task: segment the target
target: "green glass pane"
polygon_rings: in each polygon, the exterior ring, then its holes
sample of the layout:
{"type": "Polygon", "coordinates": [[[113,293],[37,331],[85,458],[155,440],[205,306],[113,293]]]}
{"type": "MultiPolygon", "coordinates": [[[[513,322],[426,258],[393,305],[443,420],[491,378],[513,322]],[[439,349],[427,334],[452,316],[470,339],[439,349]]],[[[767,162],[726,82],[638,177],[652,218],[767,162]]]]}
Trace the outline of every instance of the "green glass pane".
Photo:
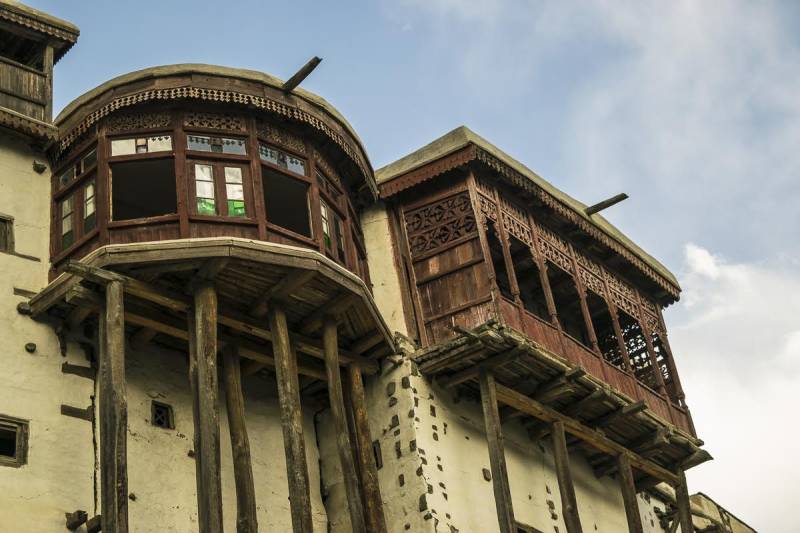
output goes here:
{"type": "Polygon", "coordinates": [[[215,203],[213,199],[203,198],[197,198],[197,213],[203,215],[216,215],[216,210],[215,203]]]}
{"type": "Polygon", "coordinates": [[[228,216],[242,217],[246,216],[246,213],[244,201],[240,200],[228,200],[228,216]]]}

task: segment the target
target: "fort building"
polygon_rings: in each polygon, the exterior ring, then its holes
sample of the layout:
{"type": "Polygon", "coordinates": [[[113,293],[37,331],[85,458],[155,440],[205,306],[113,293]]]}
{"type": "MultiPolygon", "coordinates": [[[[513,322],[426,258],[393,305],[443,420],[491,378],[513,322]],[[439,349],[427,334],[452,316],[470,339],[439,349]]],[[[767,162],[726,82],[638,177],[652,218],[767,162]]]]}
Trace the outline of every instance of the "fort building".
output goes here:
{"type": "Polygon", "coordinates": [[[197,64],[154,67],[115,78],[78,97],[53,118],[53,67],[79,38],[76,26],[10,0],[0,0],[0,292],[0,333],[7,342],[0,360],[0,523],[3,531],[54,532],[405,532],[748,532],[754,530],[701,492],[690,497],[684,472],[710,459],[692,419],[661,311],[679,299],[680,287],[674,275],[591,208],[572,198],[464,126],[376,171],[353,127],[329,102],[297,86],[320,60],[314,60],[287,82],[260,72],[197,64]]]}

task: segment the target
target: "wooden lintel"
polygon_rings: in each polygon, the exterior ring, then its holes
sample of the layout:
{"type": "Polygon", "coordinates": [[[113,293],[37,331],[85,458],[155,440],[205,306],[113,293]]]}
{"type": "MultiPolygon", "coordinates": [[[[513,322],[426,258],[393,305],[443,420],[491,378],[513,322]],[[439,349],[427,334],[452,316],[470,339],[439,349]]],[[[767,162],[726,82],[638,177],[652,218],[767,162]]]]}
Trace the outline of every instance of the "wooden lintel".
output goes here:
{"type": "Polygon", "coordinates": [[[253,303],[250,313],[250,317],[259,318],[264,317],[267,313],[270,300],[284,300],[301,287],[311,281],[316,276],[316,271],[312,270],[293,270],[259,296],[253,303]]]}
{"type": "Polygon", "coordinates": [[[439,384],[444,388],[450,388],[473,379],[477,378],[481,371],[488,371],[504,365],[516,359],[522,351],[520,348],[513,348],[509,350],[488,358],[476,365],[472,365],[467,368],[441,380],[439,384]]]}
{"type": "Polygon", "coordinates": [[[504,386],[497,384],[497,397],[500,402],[542,420],[549,422],[560,420],[564,422],[565,431],[585,441],[597,450],[614,455],[623,453],[628,455],[633,466],[640,470],[671,484],[676,482],[677,476],[665,468],[641,457],[621,444],[608,438],[599,431],[593,429],[545,405],[504,386]]]}

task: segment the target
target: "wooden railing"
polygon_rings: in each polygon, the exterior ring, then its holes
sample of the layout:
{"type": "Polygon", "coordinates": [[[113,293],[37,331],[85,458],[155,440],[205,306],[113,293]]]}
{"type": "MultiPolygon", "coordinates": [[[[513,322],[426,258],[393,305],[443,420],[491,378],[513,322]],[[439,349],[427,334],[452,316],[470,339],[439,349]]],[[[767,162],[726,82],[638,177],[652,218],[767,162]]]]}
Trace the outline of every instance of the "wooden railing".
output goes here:
{"type": "Polygon", "coordinates": [[[9,109],[38,120],[45,120],[46,107],[50,97],[48,93],[49,87],[47,74],[31,67],[0,56],[0,107],[9,109]]]}

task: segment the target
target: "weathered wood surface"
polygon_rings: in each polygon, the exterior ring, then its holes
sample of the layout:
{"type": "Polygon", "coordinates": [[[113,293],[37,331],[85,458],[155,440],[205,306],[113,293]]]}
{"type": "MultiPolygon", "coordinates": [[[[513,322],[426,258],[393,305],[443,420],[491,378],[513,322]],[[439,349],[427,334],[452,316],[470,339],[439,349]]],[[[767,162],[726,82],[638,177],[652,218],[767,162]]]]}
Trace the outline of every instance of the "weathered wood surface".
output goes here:
{"type": "Polygon", "coordinates": [[[213,284],[203,283],[194,292],[194,311],[189,313],[190,349],[190,382],[193,399],[194,438],[197,484],[199,533],[218,533],[222,531],[222,498],[220,464],[219,418],[217,364],[217,298],[213,284]]]}
{"type": "Polygon", "coordinates": [[[372,449],[372,440],[369,428],[369,424],[363,380],[360,370],[357,365],[350,365],[346,368],[347,374],[348,396],[351,403],[355,440],[356,462],[359,469],[365,505],[365,517],[369,533],[387,533],[387,528],[383,508],[377,469],[372,449]]]}
{"type": "Polygon", "coordinates": [[[237,533],[254,533],[258,531],[254,481],[249,440],[246,425],[244,398],[242,390],[240,360],[237,344],[230,343],[223,351],[223,370],[228,421],[233,459],[234,476],[237,502],[237,533]]]}
{"type": "Polygon", "coordinates": [[[293,533],[311,533],[313,529],[311,510],[309,477],[305,449],[303,422],[296,362],[296,355],[292,346],[285,313],[280,306],[271,305],[268,312],[270,328],[273,333],[273,345],[277,383],[285,450],[293,533]]]}
{"type": "Polygon", "coordinates": [[[103,531],[112,531],[120,533],[127,533],[128,529],[127,433],[127,405],[125,372],[124,295],[122,284],[118,280],[105,285],[105,308],[100,321],[100,366],[99,371],[100,425],[101,510],[103,531]]]}
{"type": "Polygon", "coordinates": [[[566,527],[568,533],[582,533],[582,529],[579,514],[573,479],[570,466],[569,455],[566,443],[566,439],[563,421],[558,420],[552,423],[551,433],[555,464],[561,498],[562,512],[566,527]]]}
{"type": "Polygon", "coordinates": [[[678,481],[675,485],[678,519],[682,533],[694,533],[691,510],[691,506],[686,478],[683,470],[679,470],[678,475],[678,481]]]}
{"type": "Polygon", "coordinates": [[[328,316],[323,322],[323,339],[330,406],[336,432],[336,442],[347,498],[352,530],[357,533],[366,532],[366,525],[359,487],[359,481],[352,452],[343,397],[342,385],[338,354],[338,339],[336,318],[328,316]]]}
{"type": "Polygon", "coordinates": [[[617,456],[617,461],[619,476],[618,476],[624,504],[629,532],[632,533],[643,533],[643,527],[636,495],[636,490],[634,478],[629,457],[621,454],[617,456]]]}
{"type": "Polygon", "coordinates": [[[504,451],[504,445],[497,399],[495,378],[489,373],[483,370],[479,376],[482,406],[492,475],[492,479],[498,522],[501,533],[512,533],[516,532],[507,468],[504,451]]]}

